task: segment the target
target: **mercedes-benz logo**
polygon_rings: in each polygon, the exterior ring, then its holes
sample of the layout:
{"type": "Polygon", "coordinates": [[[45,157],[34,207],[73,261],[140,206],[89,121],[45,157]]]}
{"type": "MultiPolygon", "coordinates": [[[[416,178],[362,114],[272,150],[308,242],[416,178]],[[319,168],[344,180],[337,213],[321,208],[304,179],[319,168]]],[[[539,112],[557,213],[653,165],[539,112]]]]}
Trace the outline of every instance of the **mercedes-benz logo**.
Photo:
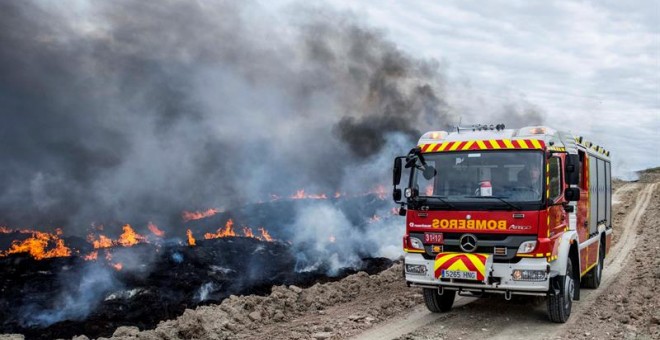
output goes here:
{"type": "Polygon", "coordinates": [[[465,252],[473,252],[477,247],[477,237],[471,234],[465,234],[460,237],[459,241],[459,245],[461,249],[465,252]]]}

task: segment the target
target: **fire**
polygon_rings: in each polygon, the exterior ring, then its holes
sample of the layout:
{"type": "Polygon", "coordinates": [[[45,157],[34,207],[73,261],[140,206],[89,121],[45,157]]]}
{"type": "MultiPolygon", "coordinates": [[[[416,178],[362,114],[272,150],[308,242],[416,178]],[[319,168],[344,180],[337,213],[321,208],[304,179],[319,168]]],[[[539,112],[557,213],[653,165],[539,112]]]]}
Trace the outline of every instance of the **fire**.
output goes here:
{"type": "Polygon", "coordinates": [[[188,242],[189,246],[194,246],[196,245],[196,241],[193,235],[191,230],[189,228],[186,233],[187,234],[188,242]]]}
{"type": "Polygon", "coordinates": [[[38,260],[55,257],[65,257],[71,255],[71,250],[65,246],[64,241],[60,237],[62,233],[61,229],[56,229],[56,233],[50,233],[35,231],[32,232],[32,236],[22,241],[17,240],[13,241],[10,249],[0,254],[0,257],[12,254],[27,253],[34,258],[38,260]]]}
{"type": "Polygon", "coordinates": [[[247,237],[254,238],[255,236],[251,228],[247,227],[243,227],[243,233],[245,237],[247,237]]]}
{"type": "Polygon", "coordinates": [[[84,256],[83,259],[86,261],[93,261],[97,260],[98,256],[98,251],[94,251],[90,253],[89,254],[84,256]]]}
{"type": "Polygon", "coordinates": [[[160,230],[156,225],[151,222],[149,222],[148,225],[148,229],[155,235],[159,237],[164,237],[165,234],[164,231],[160,230]]]}
{"type": "Polygon", "coordinates": [[[262,229],[261,227],[257,229],[259,230],[261,234],[261,238],[266,241],[268,242],[272,242],[273,240],[273,239],[269,233],[263,228],[262,229]]]}
{"type": "Polygon", "coordinates": [[[380,216],[375,214],[376,215],[374,215],[369,219],[369,223],[375,223],[381,221],[381,217],[380,216]]]}
{"type": "Polygon", "coordinates": [[[182,214],[182,218],[184,222],[187,222],[193,220],[197,220],[205,218],[210,217],[220,212],[220,210],[215,208],[211,208],[204,211],[196,211],[192,212],[184,211],[182,214]]]}
{"type": "Polygon", "coordinates": [[[371,193],[376,194],[378,198],[382,200],[386,199],[388,194],[384,186],[382,185],[380,185],[374,189],[371,193]]]}
{"type": "Polygon", "coordinates": [[[306,194],[304,189],[299,189],[301,190],[297,190],[295,194],[289,197],[292,199],[327,199],[327,195],[325,194],[306,194]]]}
{"type": "Polygon", "coordinates": [[[114,243],[111,239],[101,234],[99,234],[99,238],[95,239],[93,234],[91,234],[87,237],[88,241],[88,242],[93,243],[92,244],[95,249],[106,248],[113,247],[114,243]]]}
{"type": "Polygon", "coordinates": [[[137,233],[133,230],[129,224],[122,226],[123,232],[117,241],[118,244],[125,247],[129,247],[145,241],[145,237],[137,233]]]}
{"type": "Polygon", "coordinates": [[[116,263],[111,265],[118,271],[122,270],[123,266],[122,263],[116,263]]]}
{"type": "Polygon", "coordinates": [[[224,228],[219,228],[215,234],[213,233],[206,233],[204,236],[205,239],[221,238],[224,237],[236,236],[235,232],[233,228],[233,223],[232,219],[229,219],[226,223],[224,228]]]}

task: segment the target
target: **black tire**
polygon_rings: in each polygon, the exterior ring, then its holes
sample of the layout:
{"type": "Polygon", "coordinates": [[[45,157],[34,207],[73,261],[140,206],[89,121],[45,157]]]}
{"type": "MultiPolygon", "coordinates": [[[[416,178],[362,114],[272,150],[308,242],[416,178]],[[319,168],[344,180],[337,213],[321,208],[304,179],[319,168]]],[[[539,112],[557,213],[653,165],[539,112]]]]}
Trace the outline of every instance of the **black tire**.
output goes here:
{"type": "Polygon", "coordinates": [[[456,293],[456,291],[444,290],[442,295],[438,295],[438,289],[423,288],[423,293],[425,304],[429,311],[436,313],[446,312],[450,311],[453,305],[456,293]]]}
{"type": "Polygon", "coordinates": [[[599,246],[599,252],[598,261],[597,265],[592,268],[587,274],[582,281],[585,288],[594,289],[598,288],[601,282],[605,253],[604,245],[601,243],[599,246]]]}
{"type": "Polygon", "coordinates": [[[563,282],[563,286],[559,295],[549,295],[547,301],[547,307],[549,318],[552,322],[561,323],[565,323],[571,315],[572,303],[575,293],[575,286],[572,262],[569,256],[567,263],[567,270],[563,282]]]}

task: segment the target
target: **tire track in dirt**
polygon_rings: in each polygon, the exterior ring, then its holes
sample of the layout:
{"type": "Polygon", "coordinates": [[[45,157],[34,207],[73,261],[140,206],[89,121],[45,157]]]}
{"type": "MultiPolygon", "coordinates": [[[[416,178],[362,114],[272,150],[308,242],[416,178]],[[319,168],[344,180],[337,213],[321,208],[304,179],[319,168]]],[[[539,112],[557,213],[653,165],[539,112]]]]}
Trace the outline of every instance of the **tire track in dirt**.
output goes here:
{"type": "MultiPolygon", "coordinates": [[[[503,303],[505,299],[477,299],[457,296],[454,311],[440,314],[430,313],[423,304],[416,307],[411,312],[393,319],[382,325],[375,327],[353,337],[353,339],[427,339],[443,337],[452,338],[532,339],[545,339],[572,325],[576,318],[572,317],[568,323],[560,325],[551,323],[547,320],[544,302],[533,305],[523,304],[503,303]],[[517,327],[509,327],[513,322],[517,327]]],[[[646,210],[657,183],[644,186],[636,195],[633,207],[616,230],[622,230],[617,243],[611,249],[606,260],[600,289],[594,290],[581,290],[581,301],[573,304],[573,315],[578,315],[595,301],[595,298],[613,282],[621,271],[637,241],[636,227],[646,210]]],[[[619,188],[613,195],[614,205],[620,205],[623,194],[641,187],[638,183],[628,183],[619,188]]]]}
{"type": "Polygon", "coordinates": [[[649,204],[651,197],[658,183],[653,183],[646,186],[638,193],[635,204],[624,220],[619,230],[623,230],[619,240],[612,248],[606,259],[600,287],[594,290],[588,289],[581,289],[581,298],[579,302],[573,304],[572,316],[566,324],[553,324],[548,322],[535,324],[533,332],[521,338],[520,332],[510,328],[503,331],[491,339],[546,339],[558,333],[566,328],[570,328],[577,320],[576,316],[581,315],[611,283],[615,281],[619,274],[624,268],[629,257],[637,243],[637,227],[649,204]]]}

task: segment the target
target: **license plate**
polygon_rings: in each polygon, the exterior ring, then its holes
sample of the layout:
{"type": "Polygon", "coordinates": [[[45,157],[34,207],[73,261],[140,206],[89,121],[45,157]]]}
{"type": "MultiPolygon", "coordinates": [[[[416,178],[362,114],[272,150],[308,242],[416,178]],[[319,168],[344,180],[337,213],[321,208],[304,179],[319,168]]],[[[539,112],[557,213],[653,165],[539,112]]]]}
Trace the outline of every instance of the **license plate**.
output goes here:
{"type": "Polygon", "coordinates": [[[443,234],[441,233],[425,233],[424,236],[424,243],[429,244],[443,244],[443,234]]]}
{"type": "Polygon", "coordinates": [[[447,270],[442,270],[441,278],[456,279],[478,280],[477,279],[477,272],[471,271],[467,271],[447,270]]]}

